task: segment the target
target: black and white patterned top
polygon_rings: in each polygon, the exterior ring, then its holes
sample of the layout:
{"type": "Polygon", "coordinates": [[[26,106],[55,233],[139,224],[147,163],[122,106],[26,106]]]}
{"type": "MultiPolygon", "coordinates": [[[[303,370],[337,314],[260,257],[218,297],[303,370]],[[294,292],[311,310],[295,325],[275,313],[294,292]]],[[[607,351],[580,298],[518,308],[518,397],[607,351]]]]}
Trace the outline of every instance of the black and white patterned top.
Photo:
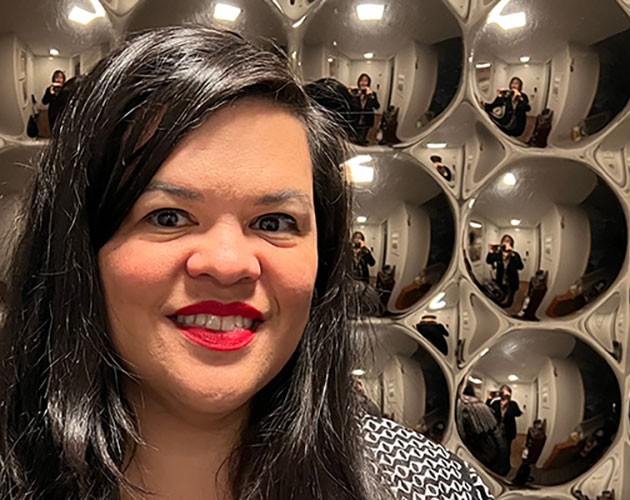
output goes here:
{"type": "Polygon", "coordinates": [[[374,471],[391,489],[396,500],[492,500],[493,497],[474,469],[440,445],[433,442],[425,437],[386,419],[365,415],[362,420],[362,431],[369,452],[368,460],[374,471]]]}

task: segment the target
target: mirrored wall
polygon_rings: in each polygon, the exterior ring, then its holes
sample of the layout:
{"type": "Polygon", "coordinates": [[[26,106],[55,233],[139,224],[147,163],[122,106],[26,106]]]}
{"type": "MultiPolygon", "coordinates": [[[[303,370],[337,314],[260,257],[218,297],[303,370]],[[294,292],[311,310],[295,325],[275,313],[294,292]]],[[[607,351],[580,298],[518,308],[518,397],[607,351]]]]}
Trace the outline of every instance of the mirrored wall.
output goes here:
{"type": "Polygon", "coordinates": [[[504,169],[482,189],[466,219],[464,253],[470,276],[481,292],[493,301],[505,314],[519,319],[537,321],[543,319],[568,317],[595,302],[615,281],[626,257],[627,245],[627,222],[619,199],[605,181],[585,165],[569,160],[546,158],[518,162],[504,169]]]}
{"type": "Polygon", "coordinates": [[[435,292],[451,262],[455,241],[455,226],[453,209],[449,199],[435,174],[429,173],[429,167],[421,164],[413,157],[406,153],[389,154],[385,153],[373,153],[354,156],[345,165],[354,188],[354,194],[352,248],[354,260],[354,276],[366,285],[364,294],[373,297],[375,315],[398,314],[408,311],[435,292]]]}
{"type": "Polygon", "coordinates": [[[540,2],[521,0],[500,0],[489,13],[473,42],[472,57],[476,97],[482,109],[498,130],[522,144],[534,147],[545,147],[550,143],[563,146],[569,146],[600,132],[624,109],[630,96],[630,20],[615,0],[602,0],[595,2],[588,0],[555,0],[540,2]]]}
{"type": "Polygon", "coordinates": [[[394,325],[378,329],[375,333],[375,341],[371,355],[356,366],[353,372],[356,382],[367,398],[366,403],[372,412],[393,420],[428,436],[437,441],[442,440],[448,427],[450,411],[450,390],[444,370],[421,341],[404,327],[394,325]]]}
{"type": "Polygon", "coordinates": [[[489,471],[512,486],[564,484],[587,471],[604,455],[615,439],[621,416],[621,400],[619,383],[607,361],[584,341],[569,333],[550,330],[519,330],[505,335],[469,368],[459,388],[456,410],[457,429],[464,443],[470,451],[489,471]]]}
{"type": "Polygon", "coordinates": [[[458,91],[463,69],[463,42],[461,29],[454,15],[441,0],[394,0],[372,3],[383,7],[359,7],[360,2],[350,2],[343,0],[331,0],[324,3],[307,22],[301,60],[301,69],[305,81],[331,85],[329,79],[342,83],[340,94],[345,93],[351,115],[349,119],[355,132],[353,140],[358,145],[392,145],[415,138],[425,127],[446,110],[458,91]]]}

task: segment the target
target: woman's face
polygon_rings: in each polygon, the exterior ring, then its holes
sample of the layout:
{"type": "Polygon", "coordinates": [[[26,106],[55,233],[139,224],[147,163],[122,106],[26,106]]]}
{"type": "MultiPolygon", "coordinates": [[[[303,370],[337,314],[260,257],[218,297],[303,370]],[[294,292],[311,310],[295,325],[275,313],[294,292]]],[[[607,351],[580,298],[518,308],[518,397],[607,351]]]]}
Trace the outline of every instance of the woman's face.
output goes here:
{"type": "Polygon", "coordinates": [[[510,83],[510,89],[515,90],[521,90],[521,84],[519,80],[517,79],[512,79],[510,83]]]}
{"type": "Polygon", "coordinates": [[[64,73],[60,72],[54,75],[54,83],[62,85],[65,83],[65,77],[64,73]]]}
{"type": "Polygon", "coordinates": [[[365,88],[369,87],[370,82],[368,77],[366,76],[362,76],[359,81],[359,85],[361,88],[365,88]]]}
{"type": "Polygon", "coordinates": [[[300,121],[284,110],[265,101],[247,99],[218,111],[174,149],[112,239],[99,252],[99,263],[115,348],[139,383],[129,385],[129,399],[143,407],[187,415],[223,415],[243,408],[253,395],[278,373],[294,352],[307,323],[317,270],[317,238],[312,185],[312,168],[305,129],[300,121]]]}

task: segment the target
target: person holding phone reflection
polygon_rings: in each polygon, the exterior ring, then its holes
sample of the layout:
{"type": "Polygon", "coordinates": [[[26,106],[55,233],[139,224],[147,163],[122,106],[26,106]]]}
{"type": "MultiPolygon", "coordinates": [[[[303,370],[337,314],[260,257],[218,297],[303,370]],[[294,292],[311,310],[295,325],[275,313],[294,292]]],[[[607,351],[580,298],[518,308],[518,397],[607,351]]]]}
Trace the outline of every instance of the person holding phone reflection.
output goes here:
{"type": "Polygon", "coordinates": [[[42,103],[49,106],[48,113],[48,118],[51,130],[52,132],[58,113],[57,107],[55,105],[57,99],[65,83],[66,79],[65,73],[61,70],[55,70],[51,79],[52,83],[46,89],[42,99],[42,103]]]}
{"type": "Polygon", "coordinates": [[[518,290],[520,284],[518,271],[525,269],[519,253],[514,250],[514,240],[511,235],[505,234],[501,239],[501,244],[490,244],[488,253],[486,259],[486,263],[492,266],[495,272],[494,281],[502,291],[504,295],[499,305],[504,308],[508,308],[512,305],[516,291],[518,290]]]}
{"type": "Polygon", "coordinates": [[[340,166],[346,160],[344,139],[327,113],[307,96],[285,59],[248,42],[235,33],[202,27],[167,27],[138,33],[97,64],[79,84],[59,118],[58,131],[43,154],[25,210],[25,229],[12,261],[6,329],[0,348],[0,498],[15,498],[244,500],[319,499],[403,499],[405,491],[422,492],[438,483],[430,474],[411,473],[439,465],[443,470],[439,486],[444,498],[491,499],[475,470],[442,447],[390,421],[368,413],[350,374],[362,354],[348,312],[353,305],[349,235],[350,221],[348,183],[340,166]],[[402,449],[410,450],[408,464],[397,460],[402,449]]]}
{"type": "Polygon", "coordinates": [[[374,266],[376,262],[371,251],[366,243],[364,234],[360,231],[355,231],[352,236],[352,246],[354,261],[353,273],[356,279],[369,284],[370,278],[369,271],[369,267],[374,266]]]}
{"type": "Polygon", "coordinates": [[[512,443],[517,434],[516,418],[521,416],[522,412],[517,402],[512,400],[512,390],[509,386],[504,384],[495,392],[489,392],[486,403],[492,410],[496,419],[499,428],[499,432],[503,439],[505,446],[498,458],[498,462],[495,468],[498,473],[505,476],[510,472],[511,468],[510,460],[512,443]]]}
{"type": "Polygon", "coordinates": [[[357,80],[357,85],[349,88],[349,91],[354,100],[354,107],[359,116],[357,124],[357,129],[359,138],[362,144],[367,144],[367,135],[370,128],[374,125],[375,119],[375,115],[374,111],[380,108],[380,104],[378,100],[377,94],[371,87],[371,78],[367,73],[362,73],[357,80]]]}
{"type": "Polygon", "coordinates": [[[505,133],[510,136],[517,137],[522,135],[525,129],[526,123],[526,114],[531,108],[528,97],[523,91],[523,82],[520,78],[515,76],[510,81],[508,89],[502,88],[497,90],[497,95],[494,101],[490,103],[482,103],[486,111],[498,127],[505,133]]]}

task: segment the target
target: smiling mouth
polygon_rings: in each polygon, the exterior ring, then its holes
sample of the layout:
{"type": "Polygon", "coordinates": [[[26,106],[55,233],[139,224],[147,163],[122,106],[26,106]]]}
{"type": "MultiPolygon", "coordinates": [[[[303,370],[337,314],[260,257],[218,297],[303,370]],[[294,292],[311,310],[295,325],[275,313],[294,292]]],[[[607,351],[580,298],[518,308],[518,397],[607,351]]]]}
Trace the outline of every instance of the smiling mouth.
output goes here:
{"type": "Polygon", "coordinates": [[[221,316],[209,314],[191,314],[187,315],[177,314],[169,317],[183,336],[188,340],[197,345],[210,350],[223,352],[228,351],[235,351],[243,349],[254,341],[259,326],[263,323],[263,319],[254,319],[241,316],[221,316]]]}
{"type": "Polygon", "coordinates": [[[219,333],[224,333],[239,330],[243,330],[255,332],[262,322],[260,319],[254,319],[242,316],[221,316],[210,314],[203,314],[185,315],[177,314],[168,317],[181,328],[200,328],[219,333]]]}

